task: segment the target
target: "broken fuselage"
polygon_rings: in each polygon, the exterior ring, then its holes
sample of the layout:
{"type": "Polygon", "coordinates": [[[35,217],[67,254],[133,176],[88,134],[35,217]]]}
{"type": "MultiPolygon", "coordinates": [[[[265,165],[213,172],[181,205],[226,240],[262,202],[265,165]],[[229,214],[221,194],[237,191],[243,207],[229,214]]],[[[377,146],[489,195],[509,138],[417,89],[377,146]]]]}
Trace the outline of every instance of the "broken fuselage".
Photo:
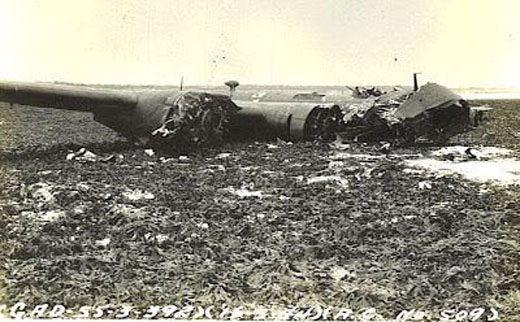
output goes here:
{"type": "Polygon", "coordinates": [[[421,137],[440,142],[466,129],[469,124],[469,107],[467,103],[447,88],[436,84],[426,84],[417,91],[400,90],[374,97],[370,97],[357,104],[346,103],[304,102],[300,99],[287,102],[273,102],[234,100],[225,95],[201,92],[166,90],[120,90],[81,86],[40,83],[0,82],[0,101],[33,106],[74,110],[93,113],[95,121],[107,126],[140,145],[159,147],[163,146],[182,147],[217,143],[227,138],[280,138],[290,140],[323,138],[328,139],[339,133],[354,140],[395,140],[410,143],[421,137]]]}

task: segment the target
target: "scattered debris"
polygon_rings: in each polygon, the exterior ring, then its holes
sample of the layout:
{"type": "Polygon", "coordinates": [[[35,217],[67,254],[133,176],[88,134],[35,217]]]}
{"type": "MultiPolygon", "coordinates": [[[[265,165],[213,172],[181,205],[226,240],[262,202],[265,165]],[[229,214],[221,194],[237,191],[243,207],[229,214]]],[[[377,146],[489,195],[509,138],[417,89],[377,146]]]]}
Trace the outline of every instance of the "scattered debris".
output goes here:
{"type": "Polygon", "coordinates": [[[252,100],[255,102],[259,102],[262,98],[266,96],[267,92],[261,92],[259,93],[255,93],[251,95],[252,100]]]}
{"type": "Polygon", "coordinates": [[[105,238],[101,240],[96,240],[95,243],[96,246],[102,247],[106,247],[110,244],[111,240],[110,238],[105,238]]]}
{"type": "Polygon", "coordinates": [[[341,267],[333,267],[330,275],[334,280],[339,281],[345,278],[356,278],[357,276],[355,273],[341,267]]]}
{"type": "Polygon", "coordinates": [[[425,170],[419,169],[410,168],[406,168],[402,170],[404,171],[403,172],[407,174],[411,174],[418,175],[422,174],[426,171],[425,170]]]}
{"type": "Polygon", "coordinates": [[[107,163],[114,162],[119,162],[123,160],[124,158],[125,157],[121,154],[113,154],[99,160],[101,162],[107,163]]]}
{"type": "Polygon", "coordinates": [[[267,149],[278,149],[281,148],[277,145],[271,144],[267,144],[267,149]]]}
{"type": "Polygon", "coordinates": [[[249,190],[245,188],[236,189],[232,187],[228,188],[225,190],[227,191],[242,198],[254,197],[261,198],[263,197],[263,195],[262,191],[255,191],[249,190]]]}
{"type": "Polygon", "coordinates": [[[136,190],[128,190],[124,192],[123,192],[122,196],[126,199],[130,201],[146,200],[150,200],[155,198],[154,194],[150,193],[151,192],[142,191],[138,189],[134,189],[136,190]]]}
{"type": "Polygon", "coordinates": [[[158,244],[162,244],[166,241],[169,240],[169,236],[164,234],[157,234],[154,238],[157,242],[158,244]]]}
{"type": "Polygon", "coordinates": [[[144,153],[147,155],[151,157],[152,157],[156,154],[155,153],[153,149],[146,149],[145,148],[144,153]]]}
{"type": "Polygon", "coordinates": [[[219,159],[223,159],[230,158],[232,155],[232,153],[220,153],[214,158],[219,159]]]}
{"type": "Polygon", "coordinates": [[[81,148],[76,152],[72,152],[68,154],[67,153],[66,160],[70,160],[83,161],[93,162],[97,161],[97,155],[93,153],[85,148],[81,148]]]}
{"type": "Polygon", "coordinates": [[[344,161],[338,160],[340,161],[331,161],[328,163],[328,167],[332,169],[342,169],[346,166],[344,161]]]}
{"type": "Polygon", "coordinates": [[[323,183],[323,182],[327,183],[328,182],[334,182],[340,185],[341,187],[346,188],[349,186],[349,181],[346,179],[336,175],[329,175],[327,176],[318,176],[312,177],[307,179],[307,184],[323,183]]]}
{"type": "Polygon", "coordinates": [[[333,142],[329,143],[329,147],[332,149],[342,151],[344,151],[350,148],[350,144],[346,143],[342,140],[340,136],[336,135],[336,139],[333,142]]]}
{"type": "Polygon", "coordinates": [[[208,223],[204,222],[199,224],[198,223],[198,227],[202,229],[208,229],[209,227],[208,223]]]}
{"type": "Polygon", "coordinates": [[[189,162],[190,160],[188,156],[182,155],[178,157],[178,160],[181,162],[189,162]]]}
{"type": "Polygon", "coordinates": [[[378,151],[386,154],[390,153],[391,147],[391,143],[389,142],[383,142],[385,141],[381,142],[381,146],[378,149],[378,151]]]}
{"type": "Polygon", "coordinates": [[[50,204],[54,201],[53,186],[50,184],[43,182],[38,182],[33,184],[26,187],[26,188],[22,187],[21,194],[25,199],[29,198],[41,204],[46,205],[50,204]]]}
{"type": "Polygon", "coordinates": [[[90,190],[90,186],[86,183],[84,182],[80,182],[76,185],[76,189],[79,189],[77,190],[85,192],[89,190],[90,190]]]}
{"type": "Polygon", "coordinates": [[[52,174],[54,172],[51,170],[42,170],[44,171],[39,171],[39,174],[42,176],[44,176],[52,174]]]}
{"type": "Polygon", "coordinates": [[[475,148],[464,146],[451,146],[447,147],[444,147],[438,150],[431,152],[431,155],[442,160],[460,161],[465,160],[473,159],[482,160],[489,160],[498,157],[506,156],[511,154],[513,152],[511,150],[503,148],[491,147],[486,146],[486,147],[475,148]]]}
{"type": "Polygon", "coordinates": [[[65,211],[61,210],[50,210],[46,211],[42,211],[38,212],[30,211],[22,211],[20,216],[28,218],[30,220],[32,220],[44,222],[54,222],[60,219],[65,217],[66,213],[65,211]]]}
{"type": "Polygon", "coordinates": [[[287,145],[293,145],[293,142],[289,141],[286,141],[278,137],[277,140],[276,139],[278,145],[286,146],[287,145]]]}
{"type": "Polygon", "coordinates": [[[371,97],[378,97],[384,94],[386,94],[386,92],[376,87],[367,88],[358,86],[356,86],[353,88],[346,86],[346,87],[352,91],[352,96],[356,98],[360,98],[365,99],[371,97]]]}
{"type": "Polygon", "coordinates": [[[427,181],[420,181],[418,184],[418,186],[420,190],[424,190],[431,189],[432,187],[432,186],[431,182],[427,181]]]}
{"type": "MultiPolygon", "coordinates": [[[[124,156],[121,154],[112,154],[108,156],[104,157],[99,156],[85,148],[81,148],[76,152],[67,153],[66,160],[70,161],[91,162],[100,162],[104,163],[119,162],[123,160],[124,156]]],[[[145,152],[146,154],[146,149],[145,152]]]]}
{"type": "Polygon", "coordinates": [[[343,152],[339,152],[330,156],[330,160],[335,160],[356,159],[360,161],[367,162],[371,162],[387,158],[387,156],[385,155],[377,155],[363,154],[359,154],[343,152]]]}
{"type": "Polygon", "coordinates": [[[146,208],[142,207],[141,208],[137,208],[131,205],[125,204],[117,204],[110,208],[109,213],[118,216],[122,215],[124,217],[129,218],[134,220],[143,219],[146,217],[147,213],[146,208]]]}

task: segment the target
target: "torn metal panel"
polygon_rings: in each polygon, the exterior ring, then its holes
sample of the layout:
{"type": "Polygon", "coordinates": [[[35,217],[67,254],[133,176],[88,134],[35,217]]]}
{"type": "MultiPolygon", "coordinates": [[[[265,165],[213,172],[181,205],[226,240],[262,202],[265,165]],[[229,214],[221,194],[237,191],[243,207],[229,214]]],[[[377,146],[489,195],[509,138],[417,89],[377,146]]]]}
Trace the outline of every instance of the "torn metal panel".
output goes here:
{"type": "Polygon", "coordinates": [[[434,83],[428,83],[420,88],[418,92],[412,95],[395,111],[394,116],[401,119],[408,119],[413,118],[427,110],[437,108],[442,108],[443,106],[447,106],[461,100],[461,97],[445,87],[434,83]]]}
{"type": "Polygon", "coordinates": [[[356,86],[354,88],[347,86],[346,86],[348,89],[352,91],[352,96],[356,98],[361,98],[378,97],[382,95],[386,94],[386,92],[376,87],[368,88],[356,86]]]}
{"type": "Polygon", "coordinates": [[[344,106],[343,129],[340,137],[347,140],[373,141],[390,140],[400,143],[412,143],[419,139],[423,139],[439,143],[446,141],[449,137],[464,131],[469,124],[469,105],[457,95],[448,89],[437,84],[430,83],[421,87],[418,92],[404,91],[394,91],[376,98],[370,98],[365,100],[360,104],[344,106]]]}
{"type": "Polygon", "coordinates": [[[109,111],[96,111],[94,119],[118,132],[143,146],[153,146],[157,148],[176,149],[188,149],[192,147],[221,142],[225,131],[225,126],[232,114],[236,113],[239,109],[228,96],[195,92],[158,91],[139,92],[139,101],[132,113],[113,113],[109,111]]]}
{"type": "Polygon", "coordinates": [[[421,139],[437,143],[445,143],[450,137],[463,132],[468,128],[469,122],[469,107],[465,101],[455,101],[446,103],[435,108],[428,109],[413,118],[403,120],[403,122],[398,124],[395,128],[399,130],[399,136],[407,143],[413,143],[419,139],[421,139]]]}
{"type": "Polygon", "coordinates": [[[152,132],[151,144],[159,148],[165,147],[178,149],[182,148],[221,143],[227,130],[227,125],[231,116],[240,110],[238,106],[234,104],[228,96],[204,93],[190,92],[184,92],[168,98],[165,105],[169,107],[169,109],[164,122],[152,132]]]}
{"type": "Polygon", "coordinates": [[[423,139],[438,143],[443,143],[453,136],[464,131],[470,125],[469,105],[461,97],[445,87],[432,83],[428,83],[420,88],[419,91],[412,95],[397,108],[393,114],[395,117],[404,120],[393,127],[398,130],[399,135],[408,143],[412,143],[419,139],[423,139]]]}

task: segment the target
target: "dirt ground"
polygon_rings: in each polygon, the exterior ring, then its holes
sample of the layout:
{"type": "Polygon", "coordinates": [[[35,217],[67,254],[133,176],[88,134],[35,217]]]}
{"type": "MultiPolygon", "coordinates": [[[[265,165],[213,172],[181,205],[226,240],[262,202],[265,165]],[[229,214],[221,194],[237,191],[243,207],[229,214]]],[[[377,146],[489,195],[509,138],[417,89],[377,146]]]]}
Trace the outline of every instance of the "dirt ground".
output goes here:
{"type": "MultiPolygon", "coordinates": [[[[430,312],[433,320],[443,310],[496,309],[503,321],[520,321],[520,186],[502,187],[470,182],[457,177],[404,171],[399,155],[424,153],[438,147],[426,146],[392,150],[388,155],[378,151],[378,146],[350,145],[346,152],[376,156],[371,158],[349,158],[333,163],[330,157],[337,152],[321,142],[235,142],[183,156],[150,156],[113,132],[94,122],[91,114],[0,104],[0,244],[1,302],[8,307],[22,301],[30,308],[42,303],[61,304],[76,312],[81,306],[134,305],[133,316],[138,317],[151,306],[213,306],[220,312],[223,306],[254,308],[260,307],[347,308],[359,312],[371,307],[384,317],[395,317],[400,311],[414,309],[430,312]],[[82,147],[103,158],[115,155],[111,162],[66,160],[67,154],[82,147]],[[421,189],[419,182],[431,181],[431,188],[421,189]],[[308,180],[327,176],[330,180],[308,180]]],[[[483,128],[453,138],[449,144],[500,146],[520,152],[520,101],[490,101],[494,108],[483,128]]]]}

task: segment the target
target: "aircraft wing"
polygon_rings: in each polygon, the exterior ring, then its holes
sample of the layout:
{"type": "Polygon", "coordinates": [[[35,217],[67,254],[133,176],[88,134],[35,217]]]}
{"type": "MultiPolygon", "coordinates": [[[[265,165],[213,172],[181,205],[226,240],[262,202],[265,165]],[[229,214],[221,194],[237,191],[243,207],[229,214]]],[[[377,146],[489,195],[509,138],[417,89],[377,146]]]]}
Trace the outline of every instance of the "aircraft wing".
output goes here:
{"type": "Polygon", "coordinates": [[[82,86],[64,85],[41,83],[35,83],[0,81],[0,101],[16,104],[62,109],[90,112],[102,109],[117,110],[134,108],[137,104],[138,98],[136,94],[130,91],[98,88],[82,86]]]}
{"type": "Polygon", "coordinates": [[[239,109],[227,96],[200,92],[182,92],[175,90],[143,90],[135,91],[52,84],[0,81],[0,101],[16,104],[90,112],[94,113],[94,120],[112,129],[131,140],[141,145],[152,145],[165,148],[197,146],[206,143],[220,140],[223,134],[223,127],[230,115],[236,113],[239,109]]]}

